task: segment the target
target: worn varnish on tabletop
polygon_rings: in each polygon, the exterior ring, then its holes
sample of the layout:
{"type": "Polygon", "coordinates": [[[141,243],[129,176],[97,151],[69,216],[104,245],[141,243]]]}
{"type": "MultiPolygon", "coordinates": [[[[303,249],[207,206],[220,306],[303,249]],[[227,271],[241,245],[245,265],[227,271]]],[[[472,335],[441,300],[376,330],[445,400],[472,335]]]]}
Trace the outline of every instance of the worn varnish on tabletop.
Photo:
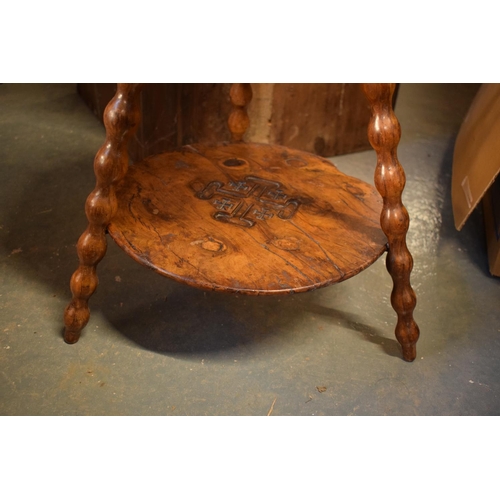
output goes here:
{"type": "Polygon", "coordinates": [[[314,155],[282,147],[262,144],[225,143],[210,146],[200,144],[183,147],[175,152],[153,156],[131,167],[117,190],[118,209],[109,226],[109,233],[122,248],[136,260],[171,278],[200,288],[252,294],[270,294],[306,291],[344,280],[358,273],[376,260],[386,249],[386,240],[379,223],[381,200],[375,188],[357,179],[342,174],[329,162],[314,155]]]}

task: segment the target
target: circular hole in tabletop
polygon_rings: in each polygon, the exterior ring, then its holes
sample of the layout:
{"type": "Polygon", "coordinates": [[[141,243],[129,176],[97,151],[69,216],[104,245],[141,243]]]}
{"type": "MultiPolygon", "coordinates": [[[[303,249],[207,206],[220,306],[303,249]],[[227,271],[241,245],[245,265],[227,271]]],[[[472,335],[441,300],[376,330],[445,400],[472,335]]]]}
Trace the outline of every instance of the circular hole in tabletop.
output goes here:
{"type": "Polygon", "coordinates": [[[238,158],[230,158],[228,159],[227,159],[222,162],[224,166],[229,167],[238,167],[249,164],[246,160],[238,158]]]}

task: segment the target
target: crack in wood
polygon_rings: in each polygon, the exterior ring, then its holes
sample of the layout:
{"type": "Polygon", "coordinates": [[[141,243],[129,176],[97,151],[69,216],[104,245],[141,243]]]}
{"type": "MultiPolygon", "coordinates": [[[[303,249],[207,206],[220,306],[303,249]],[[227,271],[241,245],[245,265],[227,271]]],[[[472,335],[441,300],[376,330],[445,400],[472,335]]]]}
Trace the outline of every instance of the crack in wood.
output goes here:
{"type": "MultiPolygon", "coordinates": [[[[304,277],[310,281],[312,283],[314,283],[314,280],[312,279],[304,273],[297,267],[282,256],[273,251],[266,245],[262,243],[261,243],[257,240],[246,230],[245,229],[245,233],[249,236],[264,249],[275,255],[292,267],[304,277]]],[[[288,288],[294,288],[291,284],[288,288]]]]}
{"type": "Polygon", "coordinates": [[[318,243],[315,239],[299,226],[292,221],[290,219],[289,223],[291,224],[304,234],[305,236],[315,243],[318,247],[323,253],[327,259],[338,272],[342,278],[346,275],[345,274],[334,262],[328,255],[319,242],[318,243]]]}

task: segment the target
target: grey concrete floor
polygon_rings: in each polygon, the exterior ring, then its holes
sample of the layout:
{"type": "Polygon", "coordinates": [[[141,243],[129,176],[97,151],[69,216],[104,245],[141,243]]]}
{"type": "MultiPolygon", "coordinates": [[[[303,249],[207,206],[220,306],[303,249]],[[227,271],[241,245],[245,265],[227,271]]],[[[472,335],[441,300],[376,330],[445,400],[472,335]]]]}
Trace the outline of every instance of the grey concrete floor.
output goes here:
{"type": "MultiPolygon", "coordinates": [[[[404,131],[398,154],[408,177],[404,200],[412,219],[408,240],[415,262],[412,282],[419,298],[415,316],[421,330],[417,360],[412,364],[403,361],[393,334],[396,316],[389,303],[391,281],[382,259],[350,281],[312,292],[288,297],[246,297],[204,292],[166,279],[132,261],[112,241],[98,271],[101,283],[91,302],[92,317],[79,343],[71,346],[62,341],[62,313],[70,297],[68,281],[77,264],[75,244],[86,224],[82,205],[94,185],[92,160],[104,137],[104,130],[76,93],[76,85],[0,85],[0,399],[0,415],[267,415],[273,405],[271,415],[500,415],[500,280],[488,274],[482,215],[477,209],[461,233],[454,230],[450,198],[450,181],[454,140],[462,119],[476,91],[478,85],[401,85],[396,111],[404,131]]],[[[339,169],[372,182],[375,155],[371,151],[334,158],[339,169]]]]}

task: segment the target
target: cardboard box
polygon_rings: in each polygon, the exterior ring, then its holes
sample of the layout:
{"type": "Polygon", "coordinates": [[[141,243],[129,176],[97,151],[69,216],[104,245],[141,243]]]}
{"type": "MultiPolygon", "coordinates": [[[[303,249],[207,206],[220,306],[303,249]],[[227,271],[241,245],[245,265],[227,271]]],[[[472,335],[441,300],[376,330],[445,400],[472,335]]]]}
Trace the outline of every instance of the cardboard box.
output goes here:
{"type": "Polygon", "coordinates": [[[500,277],[500,177],[498,177],[492,186],[488,191],[483,199],[484,212],[487,243],[487,247],[490,270],[493,275],[500,277]]]}
{"type": "Polygon", "coordinates": [[[500,276],[500,180],[494,181],[500,172],[500,84],[483,84],[475,97],[463,122],[456,140],[454,151],[452,181],[452,205],[456,229],[461,230],[469,216],[481,200],[483,200],[490,272],[496,276],[500,276]]]}

